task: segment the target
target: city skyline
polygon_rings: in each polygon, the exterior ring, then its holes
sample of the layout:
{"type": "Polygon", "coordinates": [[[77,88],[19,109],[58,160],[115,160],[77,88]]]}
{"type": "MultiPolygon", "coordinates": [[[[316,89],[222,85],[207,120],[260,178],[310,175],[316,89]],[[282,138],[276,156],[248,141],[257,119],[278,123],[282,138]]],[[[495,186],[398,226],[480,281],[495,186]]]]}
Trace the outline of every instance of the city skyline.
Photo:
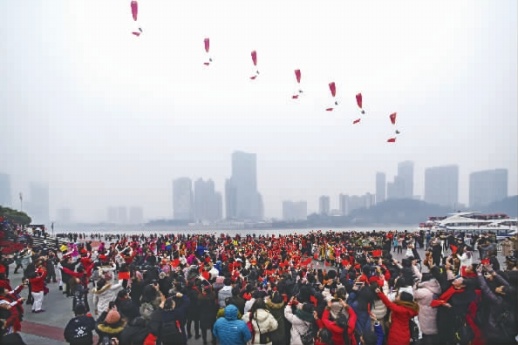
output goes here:
{"type": "Polygon", "coordinates": [[[403,1],[355,1],[332,0],[316,3],[308,0],[262,1],[253,4],[239,0],[205,0],[181,2],[160,0],[139,2],[139,23],[143,31],[139,37],[131,34],[136,28],[127,2],[94,0],[32,2],[1,0],[0,5],[0,31],[4,33],[0,45],[0,171],[11,176],[11,206],[20,208],[19,192],[29,207],[31,182],[42,182],[49,186],[51,216],[56,217],[57,209],[70,208],[77,220],[105,219],[108,206],[142,205],[146,219],[172,218],[172,180],[181,177],[211,179],[224,197],[226,180],[232,176],[230,158],[233,151],[253,152],[257,158],[257,188],[265,217],[282,217],[282,200],[307,200],[307,212],[318,212],[320,195],[331,195],[331,209],[338,208],[338,195],[375,194],[376,172],[385,172],[387,181],[399,192],[398,162],[414,161],[414,196],[424,197],[424,168],[455,164],[459,166],[459,203],[469,204],[469,173],[498,168],[508,169],[508,195],[518,194],[518,2],[514,0],[487,1],[473,0],[413,2],[403,1]],[[212,62],[207,67],[204,39],[209,37],[212,62]],[[252,63],[251,52],[257,51],[257,67],[252,63]],[[362,94],[362,106],[355,101],[358,93],[362,94]],[[301,78],[298,84],[294,70],[300,70],[301,78]]]}
{"type": "MultiPolygon", "coordinates": [[[[103,221],[123,223],[126,221],[120,221],[120,216],[110,216],[105,213],[110,209],[116,209],[127,208],[126,212],[132,208],[137,208],[142,210],[144,220],[163,219],[190,220],[195,220],[195,211],[196,207],[195,202],[195,187],[197,182],[210,185],[209,189],[216,197],[226,201],[225,185],[219,186],[210,178],[205,181],[201,178],[183,176],[173,179],[170,183],[173,187],[170,191],[169,199],[172,200],[169,204],[170,214],[165,213],[157,216],[150,216],[149,208],[142,204],[139,204],[138,200],[119,204],[118,206],[111,204],[102,209],[99,209],[99,217],[90,219],[77,216],[78,210],[64,205],[52,208],[49,215],[49,221],[65,216],[59,214],[66,210],[66,217],[71,218],[75,222],[105,222],[103,221]],[[174,189],[174,183],[180,183],[181,190],[179,199],[183,206],[178,207],[176,218],[174,211],[175,194],[174,189]],[[180,215],[183,212],[187,212],[187,214],[180,215]]],[[[322,207],[330,212],[338,212],[346,215],[350,210],[364,205],[368,206],[377,203],[376,198],[376,194],[378,186],[378,179],[380,174],[387,175],[383,172],[377,171],[372,175],[374,175],[372,188],[359,193],[349,193],[345,190],[340,190],[333,194],[320,193],[314,197],[306,197],[292,198],[288,197],[282,198],[278,206],[278,212],[274,214],[265,214],[264,219],[282,219],[284,214],[283,205],[287,202],[293,204],[301,202],[305,203],[308,214],[315,213],[320,213],[322,207]],[[362,200],[365,196],[370,200],[362,200]],[[326,200],[322,201],[323,196],[326,200]]],[[[481,175],[486,176],[488,172],[491,173],[495,171],[501,173],[507,169],[487,169],[468,173],[468,180],[463,182],[459,179],[456,183],[459,190],[461,185],[464,183],[468,185],[472,184],[471,177],[481,175]]],[[[425,179],[422,188],[415,188],[415,182],[417,174],[414,168],[412,179],[414,181],[412,190],[423,190],[422,194],[413,194],[414,198],[433,203],[431,200],[426,201],[426,181],[425,179]]],[[[456,172],[462,169],[456,165],[440,165],[442,166],[428,167],[424,168],[422,173],[424,178],[430,170],[435,171],[439,171],[454,167],[456,172]]],[[[508,184],[506,175],[505,184],[499,183],[500,188],[497,194],[491,192],[488,198],[492,201],[496,201],[495,195],[503,195],[502,187],[508,184]]],[[[469,207],[469,192],[466,200],[457,199],[455,206],[451,206],[452,210],[457,206],[469,207]]],[[[25,207],[31,209],[31,194],[26,192],[24,197],[25,207]]],[[[397,164],[400,171],[403,166],[410,166],[415,167],[415,163],[411,161],[404,161],[397,164]]],[[[397,173],[390,179],[386,178],[385,186],[399,179],[397,173]]],[[[42,193],[41,186],[45,184],[40,182],[38,183],[31,183],[30,187],[34,190],[36,186],[39,186],[38,191],[42,193]]],[[[221,209],[222,219],[226,219],[228,215],[227,205],[221,209]]],[[[37,213],[34,215],[41,219],[41,211],[36,208],[37,213]]],[[[5,197],[2,187],[0,185],[0,197],[5,197]]],[[[9,180],[9,174],[3,174],[3,180],[9,180]]],[[[513,193],[508,191],[507,196],[518,195],[518,193],[513,193]]],[[[264,208],[275,208],[275,206],[265,204],[264,208]]],[[[444,198],[452,198],[452,195],[443,195],[444,198]]],[[[384,200],[394,199],[394,195],[391,199],[388,195],[384,200]]],[[[254,154],[239,152],[243,154],[254,156],[254,154]]],[[[50,187],[48,193],[52,195],[50,187]]],[[[49,204],[53,204],[50,197],[49,204]]],[[[257,191],[261,195],[261,189],[257,191]]],[[[20,208],[14,206],[15,210],[20,208]]],[[[260,175],[256,177],[260,180],[260,175]]],[[[444,206],[449,206],[438,202],[444,206]]],[[[212,219],[217,218],[212,215],[212,219]]],[[[39,204],[41,205],[41,196],[39,204]]],[[[19,193],[15,193],[17,197],[19,193]]],[[[197,219],[201,221],[204,219],[197,219]]]]}

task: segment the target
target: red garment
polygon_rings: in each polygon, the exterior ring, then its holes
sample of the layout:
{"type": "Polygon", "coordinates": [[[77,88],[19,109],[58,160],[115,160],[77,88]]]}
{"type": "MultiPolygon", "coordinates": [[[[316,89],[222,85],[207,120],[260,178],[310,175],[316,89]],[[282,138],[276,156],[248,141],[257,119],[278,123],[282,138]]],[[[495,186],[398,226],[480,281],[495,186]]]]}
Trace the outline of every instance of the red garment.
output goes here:
{"type": "Polygon", "coordinates": [[[12,327],[15,332],[21,332],[21,326],[20,317],[23,313],[23,300],[17,298],[14,294],[7,293],[1,297],[0,295],[0,300],[4,300],[10,303],[16,302],[12,305],[11,305],[9,317],[6,320],[6,328],[12,327]]]}
{"type": "MultiPolygon", "coordinates": [[[[331,331],[332,335],[333,345],[345,345],[343,335],[344,329],[329,319],[330,311],[326,308],[323,313],[322,317],[322,321],[325,328],[331,331]]],[[[347,331],[349,340],[349,344],[357,344],[354,333],[357,318],[356,314],[352,308],[348,308],[347,311],[349,313],[348,326],[347,331]]]]}
{"type": "Polygon", "coordinates": [[[44,270],[42,275],[38,276],[34,278],[29,279],[31,286],[31,290],[36,293],[44,291],[45,285],[45,279],[47,275],[47,271],[45,270],[44,270]]]}
{"type": "Polygon", "coordinates": [[[438,307],[443,305],[456,293],[460,293],[466,291],[463,289],[456,289],[452,286],[447,290],[437,299],[432,301],[430,305],[432,307],[438,307]]]}
{"type": "Polygon", "coordinates": [[[409,320],[414,317],[418,315],[417,311],[405,306],[399,305],[395,303],[389,301],[389,300],[384,293],[381,292],[377,294],[378,296],[392,313],[391,314],[391,321],[390,331],[388,336],[387,345],[410,345],[410,337],[409,320]]]}

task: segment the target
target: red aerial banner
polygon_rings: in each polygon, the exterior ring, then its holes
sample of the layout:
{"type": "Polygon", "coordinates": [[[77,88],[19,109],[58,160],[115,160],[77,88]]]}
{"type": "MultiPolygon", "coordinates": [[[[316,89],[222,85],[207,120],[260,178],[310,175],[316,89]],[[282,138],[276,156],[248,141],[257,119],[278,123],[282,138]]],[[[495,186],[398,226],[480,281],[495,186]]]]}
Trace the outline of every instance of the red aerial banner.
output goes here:
{"type": "Polygon", "coordinates": [[[204,41],[204,47],[206,52],[208,56],[208,61],[204,62],[204,65],[209,66],[212,61],[212,59],[209,54],[210,48],[210,40],[209,38],[205,38],[204,41]]]}
{"type": "Polygon", "coordinates": [[[393,113],[389,115],[391,123],[394,125],[395,125],[396,121],[396,119],[397,113],[393,113]]]}
{"type": "MultiPolygon", "coordinates": [[[[333,98],[335,98],[336,94],[336,86],[335,82],[331,82],[328,84],[329,88],[329,89],[333,98]]],[[[332,107],[328,107],[330,108],[326,108],[326,111],[333,111],[334,108],[332,107]]],[[[334,105],[338,105],[338,103],[335,99],[334,105]]]]}
{"type": "Polygon", "coordinates": [[[300,69],[296,69],[295,72],[295,74],[297,82],[298,83],[300,84],[301,78],[301,73],[300,69]]]}
{"type": "Polygon", "coordinates": [[[137,21],[138,11],[138,2],[134,0],[132,1],[131,2],[131,8],[132,16],[134,21],[137,21]]]}
{"type": "Polygon", "coordinates": [[[301,71],[300,69],[296,69],[294,72],[296,77],[296,80],[299,85],[299,87],[298,94],[294,94],[292,97],[292,99],[298,99],[300,94],[303,92],[301,88],[300,90],[301,75],[301,71]]]}
{"type": "MultiPolygon", "coordinates": [[[[257,67],[257,53],[255,50],[251,52],[251,55],[254,66],[257,67]]],[[[256,70],[256,75],[249,77],[253,80],[256,79],[259,74],[259,72],[260,71],[256,70]]]]}

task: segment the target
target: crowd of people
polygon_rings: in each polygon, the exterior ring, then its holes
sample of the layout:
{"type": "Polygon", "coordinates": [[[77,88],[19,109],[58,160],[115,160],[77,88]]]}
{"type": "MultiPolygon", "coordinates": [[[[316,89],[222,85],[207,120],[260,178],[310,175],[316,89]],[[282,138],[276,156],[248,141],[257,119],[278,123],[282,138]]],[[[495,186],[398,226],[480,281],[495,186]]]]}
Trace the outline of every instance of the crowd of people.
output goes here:
{"type": "Polygon", "coordinates": [[[72,345],[111,344],[134,345],[140,344],[187,345],[192,338],[216,345],[339,345],[470,344],[474,345],[517,344],[518,328],[518,267],[516,257],[518,237],[507,240],[505,264],[500,266],[494,239],[486,233],[474,238],[440,232],[355,232],[313,231],[306,234],[233,236],[209,234],[133,235],[80,236],[82,241],[53,246],[46,242],[36,248],[29,244],[9,262],[4,257],[0,270],[0,320],[3,339],[13,338],[21,331],[25,305],[31,305],[33,313],[45,313],[45,297],[51,284],[55,282],[75,315],[64,328],[64,339],[72,345]],[[9,277],[10,265],[23,274],[23,285],[11,287],[9,277]],[[22,289],[29,289],[28,299],[21,298],[22,289]]]}

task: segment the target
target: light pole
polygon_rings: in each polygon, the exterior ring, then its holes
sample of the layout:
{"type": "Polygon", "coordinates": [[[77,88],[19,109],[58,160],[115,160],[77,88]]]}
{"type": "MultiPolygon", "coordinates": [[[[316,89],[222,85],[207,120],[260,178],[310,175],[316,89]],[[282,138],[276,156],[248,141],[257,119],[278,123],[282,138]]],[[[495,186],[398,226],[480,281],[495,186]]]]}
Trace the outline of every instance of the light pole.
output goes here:
{"type": "Polygon", "coordinates": [[[23,195],[20,191],[19,196],[21,207],[21,212],[23,212],[23,195]]]}

